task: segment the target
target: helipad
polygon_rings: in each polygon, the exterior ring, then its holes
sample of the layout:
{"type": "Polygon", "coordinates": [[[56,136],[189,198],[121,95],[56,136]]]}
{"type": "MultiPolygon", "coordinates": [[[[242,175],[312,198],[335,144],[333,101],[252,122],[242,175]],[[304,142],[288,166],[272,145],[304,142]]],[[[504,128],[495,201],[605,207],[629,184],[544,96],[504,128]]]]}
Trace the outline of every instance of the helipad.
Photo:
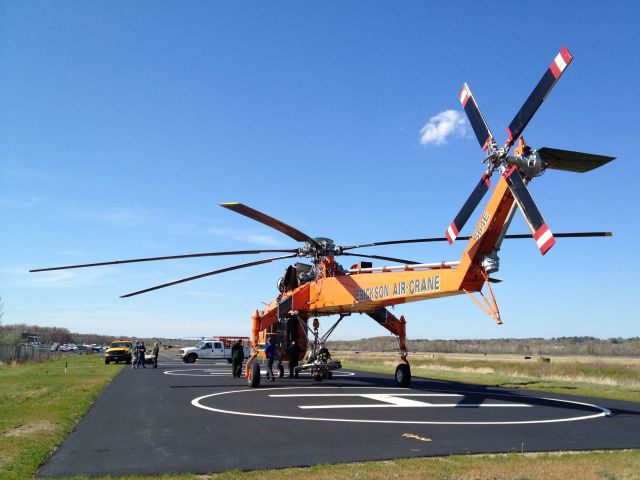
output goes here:
{"type": "Polygon", "coordinates": [[[308,376],[265,382],[257,390],[247,387],[245,378],[232,378],[231,365],[224,363],[179,364],[174,358],[161,357],[159,369],[124,369],[97,399],[89,412],[40,470],[39,476],[91,476],[146,475],[219,472],[235,469],[245,470],[450,454],[640,448],[640,403],[574,397],[414,378],[411,389],[398,389],[391,375],[341,371],[330,381],[314,382],[308,376]]]}

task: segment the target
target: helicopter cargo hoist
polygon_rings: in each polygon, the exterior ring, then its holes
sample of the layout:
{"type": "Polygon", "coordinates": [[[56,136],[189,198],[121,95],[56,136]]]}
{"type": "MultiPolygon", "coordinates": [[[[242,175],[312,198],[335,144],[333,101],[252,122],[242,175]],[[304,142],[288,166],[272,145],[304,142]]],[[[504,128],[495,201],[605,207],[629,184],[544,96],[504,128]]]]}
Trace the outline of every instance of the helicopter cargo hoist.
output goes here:
{"type": "MultiPolygon", "coordinates": [[[[499,324],[503,323],[490,283],[499,282],[490,276],[499,270],[499,252],[503,239],[532,238],[543,255],[554,245],[556,238],[612,236],[610,232],[552,233],[526,188],[529,182],[549,169],[583,173],[597,168],[615,158],[545,147],[536,150],[526,144],[522,136],[524,129],[572,60],[569,50],[563,48],[554,59],[507,129],[507,141],[500,147],[489,129],[467,84],[463,85],[459,99],[485,156],[485,169],[480,180],[442,237],[386,241],[338,247],[330,238],[314,238],[274,218],[240,203],[225,203],[221,206],[268,226],[302,243],[301,247],[289,249],[269,249],[214,252],[145,258],[36,269],[32,272],[187,258],[270,253],[287,254],[236,265],[177,280],[127,294],[123,298],[210,276],[285,259],[306,258],[310,263],[293,263],[276,285],[280,294],[261,311],[256,310],[252,317],[251,337],[252,353],[247,363],[245,375],[250,386],[257,387],[260,383],[260,367],[257,358],[268,338],[274,339],[282,360],[288,361],[287,348],[294,339],[300,347],[298,371],[307,370],[315,381],[331,378],[333,370],[341,368],[340,362],[333,359],[324,343],[344,318],[354,313],[365,314],[398,337],[400,360],[394,375],[398,386],[408,387],[412,379],[406,344],[406,320],[393,315],[388,308],[399,304],[463,294],[467,295],[499,324]],[[456,239],[469,241],[459,261],[424,263],[386,256],[352,253],[355,249],[401,244],[447,241],[452,244],[456,239]],[[458,235],[491,186],[490,180],[496,171],[500,176],[471,236],[458,235]],[[512,235],[506,232],[517,208],[522,212],[532,233],[512,235]],[[366,260],[345,268],[335,261],[339,255],[387,261],[401,265],[376,267],[366,260]],[[337,315],[338,319],[320,336],[318,317],[337,315]],[[486,285],[488,298],[482,291],[486,285]]],[[[277,368],[283,374],[281,361],[277,368]]]]}

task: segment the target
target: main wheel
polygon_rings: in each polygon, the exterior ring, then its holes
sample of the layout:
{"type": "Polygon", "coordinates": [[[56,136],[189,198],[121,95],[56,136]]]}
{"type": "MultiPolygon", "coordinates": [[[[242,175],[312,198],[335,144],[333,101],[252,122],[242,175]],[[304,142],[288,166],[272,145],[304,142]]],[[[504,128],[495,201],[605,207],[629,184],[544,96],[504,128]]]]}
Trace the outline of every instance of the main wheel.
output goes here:
{"type": "Polygon", "coordinates": [[[284,367],[282,364],[278,364],[280,365],[277,365],[278,375],[279,378],[283,378],[284,376],[284,367]]]}
{"type": "Polygon", "coordinates": [[[255,361],[253,361],[250,367],[250,376],[248,379],[248,385],[253,388],[259,387],[260,383],[260,368],[259,364],[255,361]]]}
{"type": "Polygon", "coordinates": [[[402,363],[397,366],[395,373],[395,378],[396,382],[399,387],[406,388],[410,386],[411,380],[411,373],[409,365],[402,363]]]}

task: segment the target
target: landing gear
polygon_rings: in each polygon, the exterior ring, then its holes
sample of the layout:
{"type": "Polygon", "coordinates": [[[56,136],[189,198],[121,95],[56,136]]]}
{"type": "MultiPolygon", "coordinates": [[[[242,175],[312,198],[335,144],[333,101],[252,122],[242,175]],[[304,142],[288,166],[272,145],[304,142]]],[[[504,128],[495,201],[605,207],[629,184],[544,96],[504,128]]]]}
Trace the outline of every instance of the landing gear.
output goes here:
{"type": "Polygon", "coordinates": [[[250,375],[248,378],[248,385],[253,388],[259,387],[260,383],[260,367],[258,363],[254,360],[250,366],[250,375]]]}
{"type": "Polygon", "coordinates": [[[382,308],[368,314],[370,317],[393,334],[398,336],[400,357],[402,362],[397,367],[395,373],[395,380],[397,385],[402,388],[406,388],[410,386],[411,380],[411,372],[409,363],[407,359],[408,354],[406,344],[406,322],[403,315],[398,319],[388,309],[382,308]]]}
{"type": "Polygon", "coordinates": [[[411,380],[411,374],[410,367],[407,363],[402,363],[397,366],[395,373],[395,379],[398,386],[402,388],[406,388],[410,386],[411,380]]]}
{"type": "Polygon", "coordinates": [[[309,371],[313,380],[317,382],[330,379],[333,377],[332,370],[336,370],[342,368],[341,362],[332,359],[330,352],[325,346],[327,339],[346,315],[342,313],[339,318],[328,330],[323,336],[319,336],[319,322],[317,318],[313,320],[313,330],[308,327],[306,323],[300,322],[306,332],[308,340],[309,334],[313,334],[313,342],[309,345],[310,349],[302,364],[295,367],[296,377],[299,371],[309,371]]]}

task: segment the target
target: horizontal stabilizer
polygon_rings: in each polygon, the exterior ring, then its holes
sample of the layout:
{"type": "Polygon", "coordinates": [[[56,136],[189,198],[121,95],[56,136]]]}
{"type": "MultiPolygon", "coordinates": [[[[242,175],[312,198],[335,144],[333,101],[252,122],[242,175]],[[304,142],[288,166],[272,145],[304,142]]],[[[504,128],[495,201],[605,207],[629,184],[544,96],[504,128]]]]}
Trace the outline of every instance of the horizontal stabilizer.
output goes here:
{"type": "Polygon", "coordinates": [[[582,173],[595,169],[615,159],[615,157],[605,156],[551,148],[547,147],[543,147],[537,151],[546,166],[545,168],[554,169],[582,173]]]}

